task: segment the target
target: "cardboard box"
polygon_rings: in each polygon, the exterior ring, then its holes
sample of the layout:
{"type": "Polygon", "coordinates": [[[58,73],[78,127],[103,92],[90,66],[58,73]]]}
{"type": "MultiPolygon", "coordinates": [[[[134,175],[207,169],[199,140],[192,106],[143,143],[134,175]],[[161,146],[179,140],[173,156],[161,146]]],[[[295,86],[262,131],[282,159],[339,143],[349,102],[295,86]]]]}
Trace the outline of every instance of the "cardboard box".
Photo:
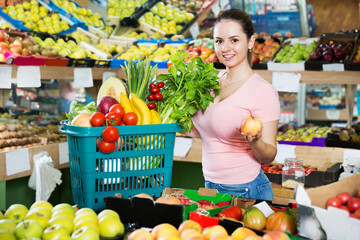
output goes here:
{"type": "Polygon", "coordinates": [[[296,190],[295,197],[298,204],[298,213],[297,217],[298,225],[298,231],[300,236],[306,237],[311,239],[348,240],[360,239],[360,220],[348,216],[350,215],[346,211],[331,207],[329,209],[325,209],[327,200],[332,197],[333,197],[342,192],[349,192],[353,197],[360,189],[360,174],[354,176],[345,178],[335,183],[319,187],[306,190],[301,186],[298,186],[296,190]]]}

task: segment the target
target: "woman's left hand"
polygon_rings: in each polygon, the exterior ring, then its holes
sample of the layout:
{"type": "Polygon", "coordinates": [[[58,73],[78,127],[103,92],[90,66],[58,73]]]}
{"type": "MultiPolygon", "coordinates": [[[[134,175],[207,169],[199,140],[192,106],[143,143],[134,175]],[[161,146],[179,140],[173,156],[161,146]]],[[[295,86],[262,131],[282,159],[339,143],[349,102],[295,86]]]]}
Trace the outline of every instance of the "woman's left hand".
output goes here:
{"type": "Polygon", "coordinates": [[[262,131],[260,130],[257,134],[256,136],[252,136],[251,132],[249,132],[246,134],[242,132],[241,131],[239,127],[238,130],[239,131],[241,135],[241,139],[244,140],[246,140],[249,144],[252,143],[253,143],[260,139],[262,135],[262,131]]]}

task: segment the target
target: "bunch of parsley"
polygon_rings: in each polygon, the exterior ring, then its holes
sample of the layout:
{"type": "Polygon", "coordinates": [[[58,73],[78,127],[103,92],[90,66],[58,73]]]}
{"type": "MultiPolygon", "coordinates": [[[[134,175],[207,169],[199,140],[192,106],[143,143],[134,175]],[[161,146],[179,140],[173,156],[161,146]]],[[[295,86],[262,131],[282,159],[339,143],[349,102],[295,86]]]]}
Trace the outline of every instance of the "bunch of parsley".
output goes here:
{"type": "Polygon", "coordinates": [[[219,94],[220,88],[218,81],[218,70],[214,68],[213,63],[205,63],[198,57],[193,58],[190,62],[185,62],[188,56],[186,52],[177,52],[177,54],[173,54],[170,60],[173,64],[169,69],[169,74],[162,74],[157,77],[158,80],[164,81],[166,87],[162,90],[163,100],[159,102],[157,111],[158,109],[162,123],[173,123],[178,122],[180,127],[185,131],[190,132],[193,126],[192,118],[198,111],[200,109],[204,112],[211,102],[213,102],[214,98],[210,93],[210,90],[214,90],[215,96],[219,94]]]}

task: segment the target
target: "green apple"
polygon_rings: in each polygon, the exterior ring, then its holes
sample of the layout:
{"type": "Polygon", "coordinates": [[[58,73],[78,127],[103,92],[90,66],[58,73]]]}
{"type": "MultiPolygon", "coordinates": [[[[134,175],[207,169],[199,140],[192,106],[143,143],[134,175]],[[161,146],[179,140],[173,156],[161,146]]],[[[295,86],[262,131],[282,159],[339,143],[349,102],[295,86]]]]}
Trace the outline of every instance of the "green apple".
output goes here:
{"type": "Polygon", "coordinates": [[[85,226],[72,233],[71,237],[75,240],[99,240],[99,234],[94,228],[87,226],[85,226]]]}
{"type": "Polygon", "coordinates": [[[37,212],[32,212],[30,211],[25,217],[24,219],[27,220],[34,220],[40,223],[43,229],[45,229],[49,220],[49,219],[50,218],[45,215],[41,213],[37,212]]]}
{"type": "Polygon", "coordinates": [[[32,213],[39,213],[48,217],[49,218],[51,217],[52,213],[50,209],[43,207],[37,207],[33,208],[30,208],[29,213],[31,212],[32,213]]]}
{"type": "Polygon", "coordinates": [[[28,211],[27,207],[21,204],[13,204],[7,209],[4,216],[6,219],[10,219],[14,221],[16,224],[22,221],[28,212],[28,211]]]}
{"type": "Polygon", "coordinates": [[[98,220],[100,221],[101,218],[109,216],[114,216],[118,218],[120,220],[119,214],[115,211],[110,209],[105,209],[101,211],[98,215],[98,220]]]}
{"type": "Polygon", "coordinates": [[[75,224],[74,225],[73,232],[74,232],[79,229],[85,226],[88,226],[94,228],[99,234],[99,227],[98,223],[93,222],[95,221],[86,220],[88,219],[84,219],[79,221],[75,224]]]}
{"type": "Polygon", "coordinates": [[[65,216],[71,219],[72,221],[74,218],[73,212],[72,214],[71,212],[64,210],[58,210],[54,212],[53,212],[51,216],[51,218],[58,216],[65,216]]]}
{"type": "Polygon", "coordinates": [[[55,216],[50,219],[48,223],[48,226],[50,226],[58,224],[62,225],[71,233],[73,229],[73,222],[71,218],[64,216],[55,216]]]}
{"type": "Polygon", "coordinates": [[[87,213],[91,213],[97,216],[96,212],[92,209],[90,208],[83,208],[79,209],[77,212],[76,210],[75,216],[77,216],[86,212],[87,213]]]}
{"type": "MultiPolygon", "coordinates": [[[[56,207],[55,205],[52,211],[55,212],[53,211],[61,210],[65,210],[70,212],[74,214],[72,215],[75,215],[75,211],[73,207],[69,204],[65,203],[59,203],[61,204],[57,204],[56,207]]],[[[68,44],[70,43],[72,45],[74,43],[76,47],[76,43],[71,40],[70,41],[69,39],[68,44]]]]}
{"type": "Polygon", "coordinates": [[[64,235],[62,236],[58,236],[52,239],[53,240],[72,240],[71,236],[64,235]]]}
{"type": "Polygon", "coordinates": [[[107,237],[112,238],[120,235],[124,233],[124,226],[120,220],[120,219],[114,216],[108,216],[104,217],[99,220],[99,224],[100,236],[103,237],[107,237]]]}
{"type": "Polygon", "coordinates": [[[15,234],[16,238],[20,239],[24,239],[29,238],[36,237],[40,238],[42,236],[43,228],[40,223],[34,220],[25,220],[19,223],[18,223],[15,229],[15,234]]]}
{"type": "Polygon", "coordinates": [[[0,230],[0,239],[5,240],[16,240],[16,237],[13,235],[14,234],[6,230],[0,230]]]}
{"type": "Polygon", "coordinates": [[[12,220],[8,219],[4,219],[0,220],[0,230],[6,230],[12,233],[14,233],[16,227],[16,223],[12,220]]]}
{"type": "Polygon", "coordinates": [[[59,224],[55,224],[45,229],[43,233],[42,239],[45,240],[52,240],[61,236],[70,236],[70,232],[63,226],[59,224]]]}
{"type": "Polygon", "coordinates": [[[90,220],[91,221],[95,221],[93,222],[98,223],[98,218],[96,214],[95,215],[92,213],[86,212],[82,212],[84,213],[79,214],[74,218],[73,223],[75,224],[80,221],[86,219],[90,220]]]}

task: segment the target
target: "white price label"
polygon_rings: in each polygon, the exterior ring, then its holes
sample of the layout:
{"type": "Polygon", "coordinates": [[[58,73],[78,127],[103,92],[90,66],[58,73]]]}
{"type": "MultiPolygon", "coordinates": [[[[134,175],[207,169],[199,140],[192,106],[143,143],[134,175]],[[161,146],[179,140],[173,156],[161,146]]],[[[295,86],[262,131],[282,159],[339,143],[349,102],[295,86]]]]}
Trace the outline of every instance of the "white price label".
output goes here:
{"type": "Polygon", "coordinates": [[[116,73],[114,72],[103,72],[102,82],[103,81],[104,82],[107,78],[112,77],[116,77],[116,73]]]}
{"type": "Polygon", "coordinates": [[[32,66],[19,66],[17,72],[17,87],[21,88],[29,88],[33,87],[37,88],[41,86],[41,80],[40,67],[32,66]]]}
{"type": "Polygon", "coordinates": [[[197,22],[193,22],[195,23],[190,27],[190,31],[192,38],[196,39],[198,36],[200,32],[198,23],[197,22]]]}
{"type": "Polygon", "coordinates": [[[28,171],[31,169],[29,158],[28,148],[24,148],[26,149],[21,149],[14,151],[6,153],[6,172],[7,176],[13,175],[21,172],[28,171]]]}
{"type": "Polygon", "coordinates": [[[1,66],[0,69],[0,80],[1,78],[0,84],[0,88],[3,89],[11,89],[11,84],[12,80],[11,77],[12,71],[12,67],[6,66],[1,66]]]}
{"type": "Polygon", "coordinates": [[[277,144],[277,154],[275,158],[276,162],[282,164],[284,164],[286,158],[296,158],[295,150],[296,146],[295,145],[277,144]]]}
{"type": "Polygon", "coordinates": [[[59,165],[64,164],[69,162],[69,154],[68,143],[66,142],[62,143],[60,143],[59,146],[59,165]]]}
{"type": "Polygon", "coordinates": [[[326,118],[332,120],[338,120],[340,117],[340,111],[338,110],[326,110],[326,118]]]}
{"type": "Polygon", "coordinates": [[[90,68],[75,68],[74,71],[74,82],[73,86],[74,88],[78,88],[85,87],[83,88],[93,87],[93,82],[92,69],[90,68]]]}
{"type": "Polygon", "coordinates": [[[273,72],[272,77],[272,83],[276,90],[280,92],[298,92],[299,90],[299,85],[301,77],[301,74],[290,73],[278,72],[273,72]]]}
{"type": "Polygon", "coordinates": [[[220,13],[220,8],[218,2],[215,2],[211,7],[212,12],[214,13],[215,17],[219,17],[218,16],[220,13]]]}
{"type": "Polygon", "coordinates": [[[182,157],[186,157],[192,145],[193,141],[193,139],[192,138],[176,137],[174,147],[174,156],[182,157]]]}
{"type": "Polygon", "coordinates": [[[324,64],[322,65],[323,69],[323,71],[344,71],[344,64],[337,64],[333,63],[335,64],[324,64]]]}

